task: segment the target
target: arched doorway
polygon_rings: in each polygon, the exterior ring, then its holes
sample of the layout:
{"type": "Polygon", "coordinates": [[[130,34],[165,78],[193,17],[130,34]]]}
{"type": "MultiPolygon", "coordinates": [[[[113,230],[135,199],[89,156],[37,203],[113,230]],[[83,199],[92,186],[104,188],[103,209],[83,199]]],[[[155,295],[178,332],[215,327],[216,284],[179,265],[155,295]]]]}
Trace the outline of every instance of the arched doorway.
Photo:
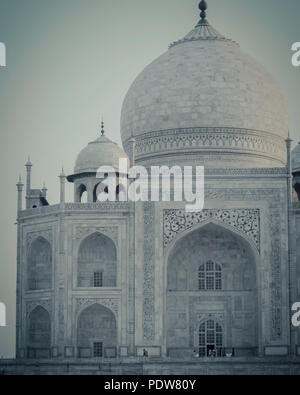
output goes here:
{"type": "Polygon", "coordinates": [[[96,232],[86,238],[80,245],[78,255],[78,287],[116,287],[117,277],[117,251],[114,242],[108,237],[98,232],[96,232]]]}
{"type": "Polygon", "coordinates": [[[222,331],[222,347],[235,348],[236,355],[256,355],[258,351],[259,316],[258,301],[258,291],[256,265],[256,255],[253,248],[247,240],[235,231],[221,225],[212,222],[204,225],[184,235],[174,244],[167,257],[166,280],[166,341],[167,353],[179,357],[198,348],[200,336],[202,340],[202,356],[207,355],[207,347],[214,347],[219,350],[221,346],[217,342],[217,337],[220,341],[222,331]],[[214,323],[214,336],[203,323],[214,323]],[[211,334],[212,345],[207,342],[207,333],[211,334]],[[200,324],[202,330],[200,335],[200,324]]]}
{"type": "Polygon", "coordinates": [[[79,316],[77,324],[77,344],[79,357],[88,357],[99,358],[107,356],[116,356],[117,342],[117,326],[115,317],[111,310],[99,304],[95,304],[83,310],[79,316]]]}
{"type": "Polygon", "coordinates": [[[50,316],[47,310],[40,306],[37,306],[30,314],[28,318],[27,327],[27,337],[28,357],[31,358],[50,358],[51,340],[51,321],[50,316]]]}
{"type": "Polygon", "coordinates": [[[199,357],[217,356],[220,357],[222,353],[223,341],[223,330],[221,325],[217,322],[211,319],[210,319],[200,324],[199,329],[199,357]]]}
{"type": "Polygon", "coordinates": [[[28,256],[27,263],[27,288],[29,291],[38,290],[44,290],[52,288],[52,251],[50,243],[42,237],[38,237],[31,245],[28,256]]]}
{"type": "MultiPolygon", "coordinates": [[[[100,193],[104,193],[108,195],[109,191],[109,187],[103,183],[99,182],[94,186],[93,193],[93,202],[98,202],[98,196],[100,193]]],[[[118,201],[120,197],[120,195],[123,191],[126,194],[127,191],[125,186],[123,184],[119,184],[117,183],[115,191],[115,200],[118,201]]],[[[118,177],[118,172],[117,175],[118,177]]]]}
{"type": "Polygon", "coordinates": [[[87,203],[88,201],[88,195],[86,186],[83,184],[82,184],[77,188],[76,200],[81,203],[87,203]]]}

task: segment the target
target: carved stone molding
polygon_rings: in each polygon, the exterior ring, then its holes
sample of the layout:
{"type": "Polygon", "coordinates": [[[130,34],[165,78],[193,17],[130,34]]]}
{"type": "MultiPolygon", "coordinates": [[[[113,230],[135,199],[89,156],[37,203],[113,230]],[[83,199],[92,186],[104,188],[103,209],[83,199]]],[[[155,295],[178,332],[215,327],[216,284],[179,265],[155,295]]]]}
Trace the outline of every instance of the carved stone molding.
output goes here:
{"type": "MultiPolygon", "coordinates": [[[[244,153],[259,155],[276,160],[284,164],[285,156],[285,146],[283,138],[264,132],[247,129],[214,127],[200,127],[198,128],[187,128],[164,130],[155,131],[136,136],[136,146],[135,153],[137,162],[150,154],[166,154],[172,152],[177,154],[181,151],[187,150],[192,150],[196,152],[204,152],[208,150],[224,154],[224,151],[243,154],[244,153]]],[[[125,151],[129,153],[130,147],[130,143],[128,139],[124,144],[125,151]]]]}
{"type": "Polygon", "coordinates": [[[119,314],[119,300],[116,298],[87,298],[81,297],[83,298],[76,298],[76,315],[81,311],[86,308],[94,304],[98,304],[102,305],[110,310],[115,313],[115,314],[117,318],[119,314]]]}
{"type": "Polygon", "coordinates": [[[155,217],[154,204],[147,201],[144,205],[144,233],[145,237],[144,242],[144,264],[143,303],[143,335],[145,344],[150,343],[155,339],[154,307],[155,303],[154,291],[155,273],[154,275],[155,265],[155,217]]]}
{"type": "Polygon", "coordinates": [[[58,212],[60,208],[60,205],[51,205],[47,206],[43,206],[35,208],[23,210],[18,214],[20,218],[28,217],[32,216],[52,214],[58,212]]]}
{"type": "Polygon", "coordinates": [[[27,233],[27,238],[26,236],[27,244],[27,249],[31,245],[33,241],[37,239],[38,237],[42,237],[47,240],[50,244],[52,244],[53,238],[53,233],[52,229],[42,229],[36,231],[27,233]]]}
{"type": "MultiPolygon", "coordinates": [[[[250,189],[217,188],[211,189],[205,188],[205,201],[210,200],[215,200],[223,202],[226,201],[262,201],[272,202],[273,207],[277,203],[278,207],[282,206],[281,196],[280,192],[282,191],[279,188],[275,189],[274,188],[256,189],[250,189]]],[[[287,193],[284,190],[283,193],[287,193]]]]}
{"type": "Polygon", "coordinates": [[[190,213],[183,211],[185,210],[167,209],[164,212],[164,234],[163,239],[164,243],[164,247],[166,247],[181,233],[189,229],[191,229],[196,225],[210,220],[214,220],[231,226],[244,234],[253,241],[259,251],[260,249],[260,209],[205,209],[200,212],[190,213]]]}
{"type": "Polygon", "coordinates": [[[79,226],[81,227],[76,227],[76,240],[80,240],[84,239],[87,235],[98,232],[112,239],[117,246],[118,244],[118,234],[119,236],[118,228],[117,226],[109,227],[101,226],[103,227],[87,226],[79,226]]]}
{"type": "Polygon", "coordinates": [[[226,176],[257,176],[255,175],[262,176],[282,176],[286,175],[286,168],[284,167],[276,167],[274,168],[205,168],[205,175],[226,176]]]}
{"type": "Polygon", "coordinates": [[[131,202],[98,202],[96,203],[65,203],[63,206],[59,205],[53,205],[40,207],[21,211],[18,215],[20,220],[29,217],[37,216],[52,215],[52,216],[62,214],[66,215],[68,212],[79,211],[91,211],[95,210],[100,211],[111,213],[118,211],[125,212],[132,211],[133,205],[131,202]]]}
{"type": "Polygon", "coordinates": [[[65,206],[65,210],[74,210],[78,211],[83,210],[97,210],[106,211],[125,210],[129,210],[132,206],[130,202],[98,202],[96,203],[66,203],[65,206]]]}
{"type": "Polygon", "coordinates": [[[281,339],[282,335],[282,302],[281,279],[282,279],[281,270],[281,216],[279,211],[272,209],[270,215],[269,220],[269,224],[272,236],[271,243],[271,277],[272,277],[270,301],[271,311],[271,339],[276,341],[281,339]]]}
{"type": "Polygon", "coordinates": [[[223,313],[214,313],[201,312],[193,314],[195,319],[196,317],[196,323],[200,325],[201,323],[206,322],[206,321],[211,319],[218,322],[219,323],[223,326],[225,323],[225,314],[223,313]]]}
{"type": "Polygon", "coordinates": [[[40,300],[26,301],[26,316],[28,316],[36,307],[40,306],[43,307],[51,316],[52,310],[52,301],[49,299],[45,300],[40,300]]]}

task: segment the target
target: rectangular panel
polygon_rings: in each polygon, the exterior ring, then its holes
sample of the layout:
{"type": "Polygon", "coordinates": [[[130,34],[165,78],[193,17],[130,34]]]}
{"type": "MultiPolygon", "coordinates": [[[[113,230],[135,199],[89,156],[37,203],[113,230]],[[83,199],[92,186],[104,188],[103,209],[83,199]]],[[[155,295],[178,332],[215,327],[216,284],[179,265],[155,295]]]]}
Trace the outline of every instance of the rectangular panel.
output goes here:
{"type": "Polygon", "coordinates": [[[89,348],[80,348],[78,349],[78,353],[80,358],[91,358],[92,354],[91,352],[91,348],[87,347],[89,348]]]}
{"type": "Polygon", "coordinates": [[[286,346],[269,346],[265,347],[265,355],[268,356],[284,356],[288,355],[288,347],[286,346]]]}
{"type": "Polygon", "coordinates": [[[117,349],[114,347],[106,347],[104,351],[105,358],[116,358],[117,356],[117,349]]]}
{"type": "Polygon", "coordinates": [[[152,356],[155,357],[160,357],[161,355],[161,347],[159,346],[145,347],[139,346],[137,347],[136,348],[136,355],[139,356],[144,356],[144,354],[148,354],[148,357],[152,356]]]}

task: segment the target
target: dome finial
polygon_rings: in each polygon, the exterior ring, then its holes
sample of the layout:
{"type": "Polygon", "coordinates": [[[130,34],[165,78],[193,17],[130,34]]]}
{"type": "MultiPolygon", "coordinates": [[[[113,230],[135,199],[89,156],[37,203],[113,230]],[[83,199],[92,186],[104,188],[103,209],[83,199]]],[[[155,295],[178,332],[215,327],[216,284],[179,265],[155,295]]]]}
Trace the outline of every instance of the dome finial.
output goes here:
{"type": "Polygon", "coordinates": [[[201,0],[199,4],[199,8],[201,11],[200,16],[202,20],[205,20],[206,18],[206,13],[205,11],[207,10],[208,6],[206,1],[205,0],[201,0]]]}
{"type": "Polygon", "coordinates": [[[101,134],[103,137],[105,133],[104,128],[104,122],[102,117],[101,128],[101,134]]]}

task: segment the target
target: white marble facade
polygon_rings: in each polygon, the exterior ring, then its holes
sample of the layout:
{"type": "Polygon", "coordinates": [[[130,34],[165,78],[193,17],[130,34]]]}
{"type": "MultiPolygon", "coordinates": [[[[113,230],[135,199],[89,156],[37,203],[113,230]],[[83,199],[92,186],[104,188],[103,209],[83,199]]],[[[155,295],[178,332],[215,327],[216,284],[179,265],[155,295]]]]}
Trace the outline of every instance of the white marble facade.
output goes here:
{"type": "Polygon", "coordinates": [[[31,189],[31,163],[27,163],[26,209],[22,211],[22,183],[17,184],[19,192],[17,284],[17,358],[90,359],[97,357],[118,357],[141,356],[145,349],[150,357],[194,358],[195,352],[204,358],[213,347],[221,355],[224,349],[235,349],[235,355],[248,358],[274,355],[295,356],[300,350],[300,331],[291,326],[291,303],[300,298],[300,206],[296,193],[299,188],[299,149],[294,150],[293,169],[290,165],[290,142],[288,138],[288,112],[280,89],[266,70],[241,50],[239,46],[215,31],[203,16],[196,28],[145,69],[132,85],[125,99],[122,112],[121,131],[125,152],[103,135],[87,146],[77,158],[74,173],[66,178],[74,185],[74,203],[67,203],[64,198],[65,174],[61,175],[61,196],[59,205],[48,205],[45,192],[31,189]],[[184,203],[168,202],[96,202],[95,188],[99,182],[95,173],[100,165],[116,165],[118,158],[128,156],[133,164],[146,165],[205,165],[205,206],[203,212],[185,213],[184,203]],[[81,203],[83,192],[87,192],[87,203],[81,203]],[[292,183],[294,187],[294,201],[290,201],[292,183]]]}

